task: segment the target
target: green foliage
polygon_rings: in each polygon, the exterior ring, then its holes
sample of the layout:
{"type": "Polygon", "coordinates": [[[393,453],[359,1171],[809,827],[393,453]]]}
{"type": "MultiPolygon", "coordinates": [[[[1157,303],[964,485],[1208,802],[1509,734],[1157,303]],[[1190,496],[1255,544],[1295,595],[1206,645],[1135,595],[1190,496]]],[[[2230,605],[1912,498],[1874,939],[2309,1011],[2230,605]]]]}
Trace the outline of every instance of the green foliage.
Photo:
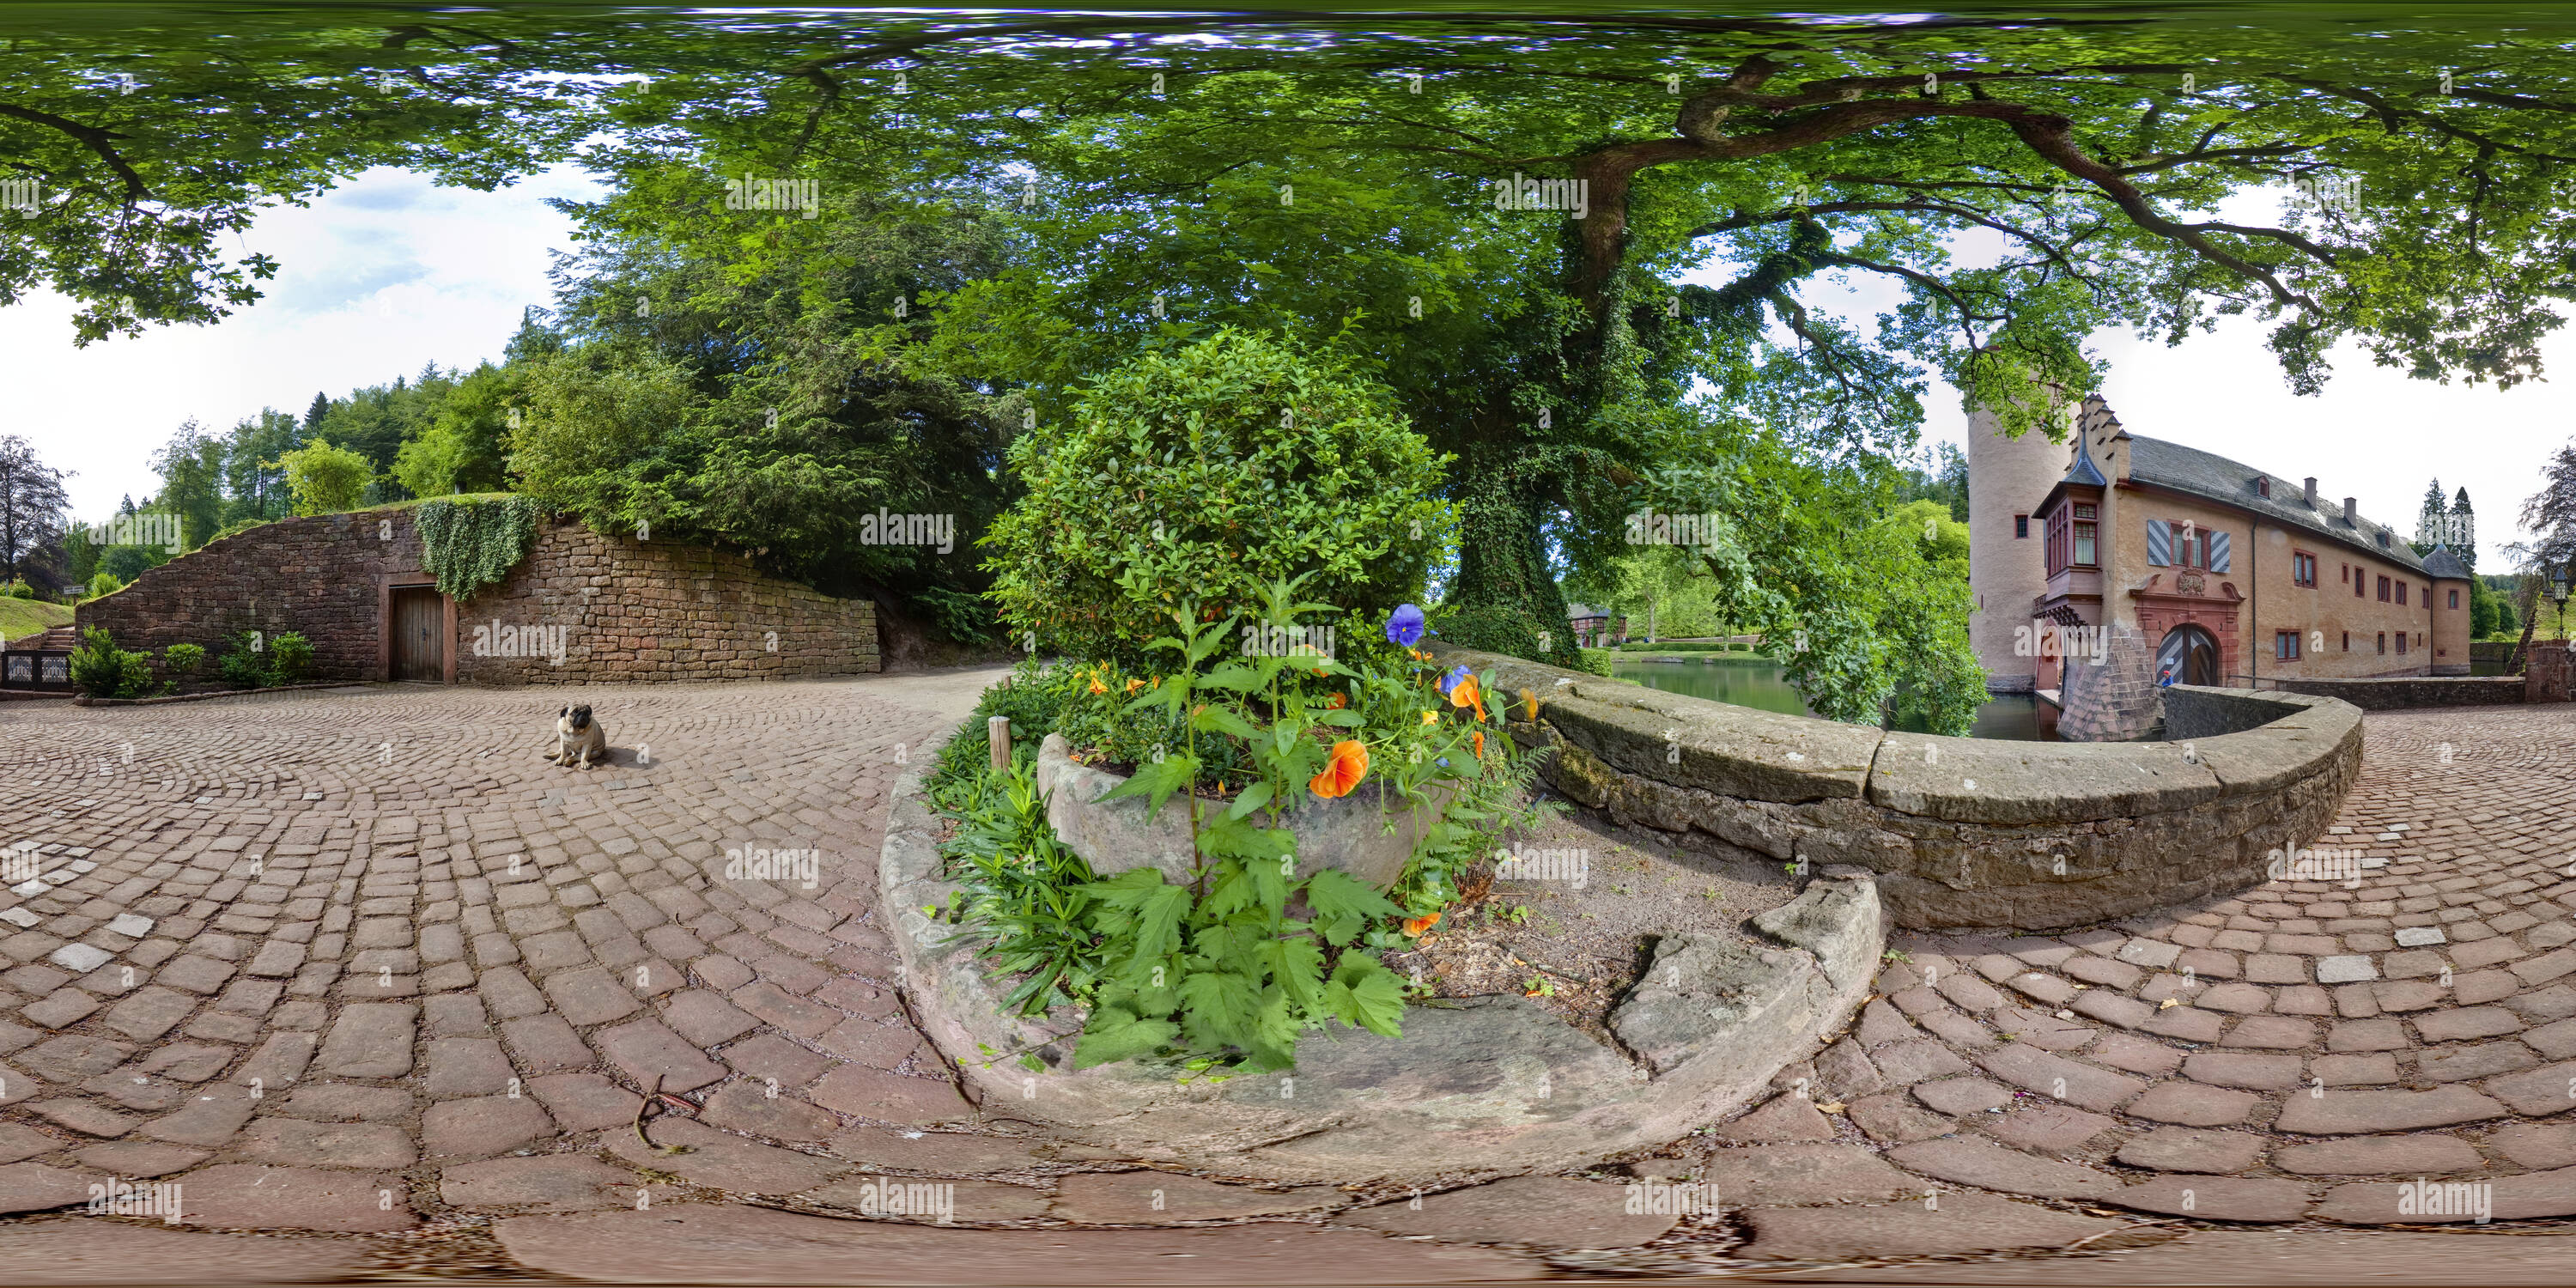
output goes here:
{"type": "Polygon", "coordinates": [[[433,499],[422,502],[415,510],[414,521],[423,543],[422,568],[432,574],[440,591],[461,603],[500,581],[525,558],[533,542],[542,507],[536,500],[521,495],[495,498],[433,499]]]}
{"type": "Polygon", "coordinates": [[[225,525],[214,533],[210,540],[218,540],[236,535],[275,521],[271,518],[248,517],[235,520],[225,525]]]}
{"type": "Polygon", "coordinates": [[[1226,331],[1171,353],[1147,353],[1086,388],[1067,432],[1020,437],[1010,451],[1028,494],[993,526],[995,597],[1011,630],[1077,655],[1136,663],[1183,600],[1227,612],[1255,603],[1266,584],[1289,577],[1354,621],[1380,621],[1396,604],[1418,597],[1448,528],[1444,507],[1431,498],[1441,466],[1393,408],[1385,390],[1331,359],[1255,333],[1226,331]]]}
{"type": "Polygon", "coordinates": [[[1561,616],[1552,622],[1533,616],[1514,604],[1486,604],[1463,607],[1440,606],[1428,615],[1433,635],[1453,646],[1569,666],[1579,662],[1569,624],[1561,616]]]}
{"type": "MultiPolygon", "coordinates": [[[[944,916],[965,929],[955,938],[978,945],[994,972],[1018,978],[1003,1004],[1026,1017],[1094,996],[1100,963],[1085,910],[1089,898],[1082,892],[1097,878],[1087,863],[1059,843],[1046,819],[1046,802],[1036,789],[1032,759],[1020,756],[1008,771],[974,771],[954,779],[942,807],[960,822],[956,835],[942,843],[946,877],[958,885],[944,916]]],[[[951,745],[967,743],[982,731],[979,722],[970,724],[951,745]]],[[[979,735],[970,741],[975,751],[983,751],[979,735]]]]}
{"type": "Polygon", "coordinates": [[[559,291],[554,348],[532,344],[514,365],[527,405],[525,425],[508,440],[516,487],[607,532],[635,530],[756,551],[769,567],[836,595],[879,595],[905,603],[954,641],[986,643],[996,631],[975,541],[1017,490],[1001,451],[1022,420],[1024,395],[957,376],[919,336],[930,326],[929,299],[1000,270],[1005,243],[994,219],[947,199],[870,194],[919,191],[923,158],[911,158],[899,180],[834,188],[830,215],[810,221],[746,215],[706,201],[724,176],[776,164],[765,142],[744,158],[675,166],[664,153],[592,213],[593,244],[559,291]],[[947,516],[948,539],[930,544],[888,541],[869,519],[877,512],[947,516]]]}
{"type": "Polygon", "coordinates": [[[131,698],[147,695],[156,687],[147,654],[119,649],[106,628],[90,627],[82,630],[80,643],[69,656],[69,673],[74,684],[93,698],[131,698]]]}
{"type": "Polygon", "coordinates": [[[103,569],[94,573],[89,582],[87,598],[94,599],[118,592],[128,585],[128,581],[113,572],[103,569]]]}
{"type": "Polygon", "coordinates": [[[364,455],[334,446],[326,439],[316,437],[304,446],[279,458],[286,484],[294,499],[294,513],[305,516],[345,512],[358,506],[375,469],[364,455]]]}
{"type": "Polygon", "coordinates": [[[302,683],[310,677],[314,650],[307,638],[299,632],[282,632],[268,641],[269,664],[266,678],[270,684],[281,686],[302,683]]]}
{"type": "Polygon", "coordinates": [[[164,673],[173,681],[183,683],[194,679],[203,668],[206,660],[206,650],[200,645],[182,643],[168,646],[164,651],[162,661],[164,673]]]}
{"type": "MultiPolygon", "coordinates": [[[[1026,765],[949,791],[940,803],[960,824],[950,870],[972,865],[977,912],[959,914],[1019,980],[1011,1003],[1025,1009],[1056,993],[1091,1010],[1074,1057],[1077,1068],[1132,1058],[1170,1063],[1184,1078],[1290,1068],[1300,1033],[1332,1022],[1392,1035],[1400,1031],[1404,989],[1377,954],[1406,941],[1392,920],[1439,911],[1457,896],[1453,877],[1507,828],[1535,818],[1518,807],[1536,762],[1514,749],[1497,705],[1451,704],[1432,687],[1438,670],[1414,660],[1394,672],[1293,651],[1244,655],[1226,648],[1244,622],[1233,614],[1208,622],[1194,600],[1173,609],[1171,633],[1151,642],[1172,664],[1151,682],[1102,665],[1022,671],[1011,686],[1020,702],[1047,693],[1058,732],[1119,728],[1091,712],[1142,713],[1174,730],[1176,741],[1143,758],[1110,797],[1143,796],[1152,815],[1170,807],[1187,811],[1196,859],[1189,881],[1175,885],[1153,866],[1067,887],[1062,876],[1079,862],[1033,846],[1052,841],[1026,765]],[[1337,742],[1364,744],[1370,764],[1353,797],[1385,808],[1435,811],[1395,890],[1380,891],[1330,867],[1300,878],[1287,811],[1306,806],[1337,742]],[[1239,766],[1216,793],[1210,761],[1222,757],[1239,766]]],[[[1297,600],[1294,582],[1261,587],[1258,622],[1307,625],[1325,606],[1297,600]]],[[[949,749],[981,752],[972,721],[949,749]]]]}
{"type": "Polygon", "coordinates": [[[1590,673],[1606,677],[1614,677],[1615,650],[1604,648],[1582,648],[1580,652],[1581,669],[1590,673]]]}
{"type": "Polygon", "coordinates": [[[0,595],[8,598],[25,600],[37,598],[33,587],[22,579],[12,579],[4,586],[0,586],[0,595]]]}
{"type": "Polygon", "coordinates": [[[219,660],[219,675],[223,682],[233,687],[245,689],[264,687],[268,682],[268,660],[264,648],[253,649],[251,632],[236,632],[227,637],[225,650],[219,660]]]}
{"type": "Polygon", "coordinates": [[[1038,746],[1055,730],[1069,697],[1067,672],[1026,659],[1016,666],[1012,675],[983,691],[973,712],[937,754],[934,768],[925,778],[925,787],[935,805],[948,804],[948,793],[975,783],[989,767],[989,738],[987,721],[996,715],[1010,719],[1015,757],[1033,758],[1038,746]]]}

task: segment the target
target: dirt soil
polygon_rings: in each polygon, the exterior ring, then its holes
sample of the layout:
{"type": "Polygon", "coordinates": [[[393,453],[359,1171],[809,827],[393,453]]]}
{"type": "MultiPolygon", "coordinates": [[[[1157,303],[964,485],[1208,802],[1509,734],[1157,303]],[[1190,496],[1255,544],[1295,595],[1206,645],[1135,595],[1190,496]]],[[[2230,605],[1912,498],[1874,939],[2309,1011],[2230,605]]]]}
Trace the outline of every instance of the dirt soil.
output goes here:
{"type": "Polygon", "coordinates": [[[1718,858],[1678,846],[1675,837],[1649,829],[1617,826],[1604,816],[1577,809],[1514,841],[1525,862],[1537,857],[1539,878],[1482,880],[1495,869],[1491,859],[1461,885],[1471,897],[1452,907],[1411,952],[1387,954],[1389,967],[1418,978],[1437,997],[1463,997],[1519,992],[1615,1050],[1620,1048],[1606,1025],[1609,1013],[1643,971],[1658,937],[1675,933],[1712,932],[1750,936],[1747,918],[1791,901],[1797,882],[1780,864],[1718,858]]]}

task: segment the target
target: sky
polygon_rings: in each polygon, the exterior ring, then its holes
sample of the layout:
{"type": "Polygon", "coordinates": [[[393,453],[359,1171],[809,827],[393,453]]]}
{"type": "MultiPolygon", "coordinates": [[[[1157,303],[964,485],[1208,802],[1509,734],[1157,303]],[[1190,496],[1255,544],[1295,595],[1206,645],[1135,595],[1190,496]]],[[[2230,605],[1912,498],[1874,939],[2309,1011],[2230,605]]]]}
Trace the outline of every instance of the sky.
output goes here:
{"type": "MultiPolygon", "coordinates": [[[[281,207],[260,218],[241,243],[283,262],[263,300],[210,327],[164,327],[74,350],[68,301],[43,293],[0,311],[0,352],[8,355],[0,433],[25,434],[52,465],[67,470],[76,518],[104,519],[128,493],[140,499],[158,487],[148,459],[189,416],[218,431],[268,406],[300,414],[318,390],[334,395],[418,372],[425,362],[467,367],[499,356],[525,305],[549,303],[548,252],[573,250],[570,220],[542,204],[544,197],[596,197],[598,190],[582,172],[564,167],[489,194],[441,187],[403,170],[370,170],[303,208],[281,207]]],[[[2356,496],[2364,514],[2411,534],[2426,484],[2438,476],[2447,495],[2465,485],[2479,516],[2480,570],[2503,571],[2522,499],[2536,488],[2540,463],[2576,432],[2576,384],[2531,383],[2510,391],[2408,380],[2348,346],[2333,353],[2337,374],[2318,398],[2292,396],[2262,343],[2263,322],[2236,318],[2175,348],[2110,331],[2094,336],[2095,351],[2110,362],[2104,395],[2130,432],[2182,442],[2293,480],[2315,474],[2323,496],[2356,496]]],[[[1926,441],[1964,443],[1965,419],[1955,392],[1938,386],[1927,399],[1926,441]]],[[[1894,304],[1894,288],[1865,274],[1839,307],[1866,317],[1894,304]]],[[[2563,334],[2546,348],[2552,369],[2576,370],[2576,338],[2563,334]]],[[[1818,290],[1814,302],[1835,310],[1833,292],[1818,290]]]]}
{"type": "Polygon", "coordinates": [[[73,472],[66,484],[77,520],[107,519],[128,493],[140,501],[160,486],[148,460],[190,416],[218,432],[268,407],[301,415],[317,391],[341,396],[358,387],[416,375],[427,361],[470,369],[480,360],[499,360],[525,305],[550,303],[549,251],[572,251],[571,220],[543,204],[547,197],[595,198],[597,187],[577,169],[550,170],[491,193],[436,186],[419,174],[383,168],[365,172],[302,208],[280,205],[245,232],[235,252],[262,251],[282,262],[277,277],[262,285],[266,298],[213,325],[153,327],[136,339],[114,337],[74,349],[70,301],[46,291],[0,311],[0,354],[7,354],[0,432],[24,435],[50,465],[73,472]]]}

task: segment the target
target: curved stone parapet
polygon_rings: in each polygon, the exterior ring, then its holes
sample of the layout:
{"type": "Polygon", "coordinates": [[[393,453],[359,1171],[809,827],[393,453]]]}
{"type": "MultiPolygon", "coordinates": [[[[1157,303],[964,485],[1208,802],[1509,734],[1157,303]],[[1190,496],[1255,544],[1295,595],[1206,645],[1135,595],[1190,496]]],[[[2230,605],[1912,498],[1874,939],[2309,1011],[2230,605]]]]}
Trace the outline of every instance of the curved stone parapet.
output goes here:
{"type": "Polygon", "coordinates": [[[2022,742],[1919,735],[1738,707],[1492,654],[1441,647],[1441,661],[1492,669],[1516,734],[1556,746],[1542,772],[1566,796],[1624,821],[1684,834],[1722,854],[1870,868],[1895,923],[1909,928],[2043,930],[2096,924],[2205,895],[2247,888],[2265,881],[2268,857],[2323,834],[2360,769],[2361,711],[2345,701],[2282,692],[2173,686],[2164,691],[2168,741],[2127,743],[2022,742]]]}
{"type": "Polygon", "coordinates": [[[1746,1103],[1785,1065],[1813,1054],[1866,999],[1884,943],[1884,918],[1872,883],[1840,876],[1816,880],[1793,902],[1753,919],[1758,938],[1676,934],[1659,941],[1652,969],[1610,1017],[1624,1052],[1599,1042],[1518,995],[1438,1000],[1407,1007],[1398,1039],[1334,1025],[1304,1036],[1293,1071],[1180,1085],[1171,1070],[1124,1062],[1075,1072],[1071,1060],[1081,1016],[1059,1009],[1036,1021],[1003,1013],[1007,982],[990,979],[974,947],[923,909],[945,906],[954,887],[941,878],[935,824],[914,774],[898,780],[881,857],[882,906],[892,911],[906,992],[926,1034],[961,1072],[966,1090],[988,1116],[1046,1124],[1066,1137],[1131,1158],[1245,1179],[1292,1183],[1429,1182],[1563,1169],[1669,1143],[1746,1103]]]}

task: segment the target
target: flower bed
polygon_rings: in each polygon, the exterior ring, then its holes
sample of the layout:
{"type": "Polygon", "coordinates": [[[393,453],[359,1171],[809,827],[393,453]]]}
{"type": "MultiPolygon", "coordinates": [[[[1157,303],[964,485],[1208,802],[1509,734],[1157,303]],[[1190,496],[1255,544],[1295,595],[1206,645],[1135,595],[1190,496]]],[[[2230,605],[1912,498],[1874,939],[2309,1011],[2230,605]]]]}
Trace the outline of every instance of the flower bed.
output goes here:
{"type": "Polygon", "coordinates": [[[1435,923],[1456,895],[1455,874],[1513,824],[1536,819],[1521,803],[1536,766],[1519,753],[1467,668],[1438,669],[1415,647],[1424,632],[1420,611],[1403,605],[1382,624],[1385,662],[1330,657],[1307,639],[1320,606],[1294,602],[1294,583],[1275,584],[1252,621],[1181,605],[1159,647],[1177,662],[1167,673],[1130,677],[1104,662],[1058,674],[1026,672],[1021,683],[1056,686],[1064,700],[1043,716],[1101,743],[1083,748],[1051,730],[1033,765],[971,775],[953,758],[939,802],[954,824],[946,849],[959,886],[941,916],[987,950],[1024,1015],[1062,1004],[1085,1012],[1077,1066],[1135,1059],[1210,1078],[1292,1067],[1300,1034],[1332,1024],[1400,1035],[1408,987],[1381,959],[1435,923]],[[1124,777],[1081,763],[1085,758],[1134,761],[1124,777]],[[1252,651],[1252,641],[1288,641],[1276,651],[1252,651]],[[1236,638],[1248,642],[1242,656],[1220,654],[1236,638]]]}

